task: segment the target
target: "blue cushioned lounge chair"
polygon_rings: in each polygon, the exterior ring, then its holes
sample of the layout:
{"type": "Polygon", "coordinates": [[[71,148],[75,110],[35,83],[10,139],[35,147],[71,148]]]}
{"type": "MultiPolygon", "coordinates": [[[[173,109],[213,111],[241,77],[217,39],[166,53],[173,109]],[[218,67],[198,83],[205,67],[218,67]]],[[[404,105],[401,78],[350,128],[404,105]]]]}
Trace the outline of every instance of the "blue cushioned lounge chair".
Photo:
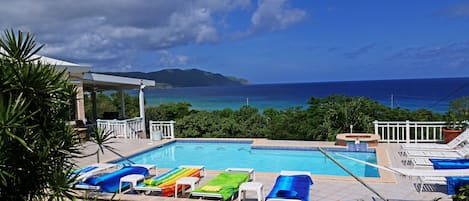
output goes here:
{"type": "Polygon", "coordinates": [[[278,176],[275,184],[271,191],[266,198],[266,201],[309,201],[309,194],[310,188],[313,183],[309,172],[295,171],[281,171],[280,175],[278,176]]]}
{"type": "MultiPolygon", "coordinates": [[[[119,190],[120,179],[125,176],[133,174],[138,174],[143,175],[146,177],[150,175],[149,170],[157,167],[153,165],[140,165],[134,164],[129,166],[125,166],[120,169],[110,173],[105,174],[98,176],[88,178],[84,181],[76,184],[74,186],[75,189],[88,190],[98,191],[112,193],[118,192],[119,190]]],[[[127,188],[131,185],[126,182],[122,188],[127,188]]]]}

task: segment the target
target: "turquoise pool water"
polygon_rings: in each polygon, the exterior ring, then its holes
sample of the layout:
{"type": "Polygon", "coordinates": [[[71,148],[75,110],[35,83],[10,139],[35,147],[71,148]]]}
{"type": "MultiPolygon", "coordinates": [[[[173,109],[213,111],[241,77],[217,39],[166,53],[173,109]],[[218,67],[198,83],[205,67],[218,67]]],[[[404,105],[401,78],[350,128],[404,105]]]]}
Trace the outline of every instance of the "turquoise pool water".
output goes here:
{"type": "MultiPolygon", "coordinates": [[[[304,171],[308,171],[313,174],[343,176],[349,176],[348,174],[318,151],[310,150],[257,149],[251,148],[251,144],[245,143],[223,143],[193,142],[182,142],[178,141],[176,142],[129,157],[129,159],[136,163],[145,164],[154,164],[161,168],[172,168],[181,165],[203,165],[210,170],[223,170],[229,167],[235,167],[254,168],[256,172],[278,172],[282,170],[304,171]]],[[[343,164],[355,174],[361,177],[380,177],[377,169],[332,154],[337,160],[343,164]]],[[[376,164],[376,157],[375,153],[369,152],[344,152],[339,153],[355,158],[376,164]]],[[[116,161],[116,163],[126,163],[126,161],[116,161]]]]}

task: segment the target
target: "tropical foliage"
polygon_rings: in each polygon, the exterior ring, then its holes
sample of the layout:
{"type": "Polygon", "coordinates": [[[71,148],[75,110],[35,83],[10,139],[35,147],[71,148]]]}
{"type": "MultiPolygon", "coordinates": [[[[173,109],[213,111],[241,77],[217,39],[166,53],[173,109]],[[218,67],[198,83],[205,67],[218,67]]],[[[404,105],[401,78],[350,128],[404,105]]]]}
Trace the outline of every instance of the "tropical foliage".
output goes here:
{"type": "MultiPolygon", "coordinates": [[[[368,98],[362,97],[351,97],[339,95],[335,95],[323,98],[311,97],[308,101],[309,106],[305,109],[300,107],[294,107],[282,110],[272,109],[272,108],[261,111],[253,107],[245,106],[237,110],[228,109],[209,111],[192,110],[188,102],[161,104],[156,107],[149,107],[145,108],[146,120],[176,120],[175,132],[178,137],[215,137],[226,138],[241,137],[258,138],[304,140],[335,140],[335,134],[351,131],[349,126],[353,125],[353,132],[373,132],[373,120],[395,120],[428,121],[442,120],[445,116],[422,109],[414,111],[398,108],[392,109],[368,98]]],[[[120,96],[112,94],[99,101],[107,102],[115,105],[108,105],[105,107],[118,107],[120,96]]],[[[138,104],[125,106],[128,109],[137,108],[138,104]]]]}
{"type": "Polygon", "coordinates": [[[458,190],[457,194],[452,196],[453,201],[465,201],[469,200],[469,185],[463,185],[465,186],[461,186],[458,190]]]}
{"type": "Polygon", "coordinates": [[[26,200],[63,199],[70,196],[69,188],[70,180],[66,176],[73,167],[72,158],[79,153],[77,142],[74,138],[74,134],[67,123],[70,116],[70,102],[75,96],[75,89],[66,78],[64,72],[57,72],[54,67],[40,62],[34,56],[43,46],[36,46],[34,35],[20,32],[6,31],[0,39],[0,47],[3,51],[0,57],[0,171],[0,200],[26,200]]]}
{"type": "Polygon", "coordinates": [[[352,124],[354,132],[373,132],[372,122],[377,119],[384,120],[400,120],[404,119],[425,121],[430,120],[438,120],[442,118],[441,115],[424,110],[413,111],[398,109],[391,109],[367,98],[361,97],[349,97],[336,95],[324,98],[316,98],[312,97],[308,102],[310,106],[306,109],[295,107],[284,110],[266,109],[261,113],[255,108],[244,106],[239,111],[235,111],[228,109],[217,111],[192,111],[187,115],[182,118],[176,120],[176,136],[181,137],[265,137],[271,139],[316,140],[335,140],[335,135],[339,133],[348,132],[352,124]]]}
{"type": "Polygon", "coordinates": [[[461,122],[469,120],[469,96],[464,96],[457,99],[450,101],[448,112],[446,116],[447,125],[447,129],[461,129],[466,126],[468,126],[461,122]]]}

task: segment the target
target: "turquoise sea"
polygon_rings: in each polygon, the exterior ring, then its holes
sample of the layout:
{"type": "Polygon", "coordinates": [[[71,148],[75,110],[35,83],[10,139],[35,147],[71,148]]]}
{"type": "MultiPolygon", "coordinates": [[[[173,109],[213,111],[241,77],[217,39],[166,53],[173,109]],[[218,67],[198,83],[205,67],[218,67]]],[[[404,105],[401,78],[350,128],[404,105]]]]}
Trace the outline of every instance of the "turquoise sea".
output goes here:
{"type": "Polygon", "coordinates": [[[260,109],[270,108],[283,109],[291,107],[300,106],[307,107],[307,101],[311,96],[320,97],[324,97],[335,94],[340,94],[350,96],[363,96],[368,97],[390,107],[399,107],[413,110],[423,108],[442,113],[447,112],[449,101],[459,97],[469,95],[469,78],[442,78],[440,79],[417,79],[397,80],[363,81],[327,82],[307,83],[265,84],[239,86],[207,87],[194,87],[163,89],[147,89],[145,92],[147,106],[156,106],[162,103],[175,102],[187,102],[191,103],[193,109],[206,110],[215,110],[227,108],[238,109],[242,106],[247,104],[260,109]]]}

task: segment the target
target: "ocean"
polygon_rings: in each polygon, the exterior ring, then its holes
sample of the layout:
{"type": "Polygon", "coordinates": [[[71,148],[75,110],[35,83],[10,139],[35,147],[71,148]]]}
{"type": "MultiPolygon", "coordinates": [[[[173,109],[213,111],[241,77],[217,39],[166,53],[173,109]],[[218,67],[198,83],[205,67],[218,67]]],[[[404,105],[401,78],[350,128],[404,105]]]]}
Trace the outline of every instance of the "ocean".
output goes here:
{"type": "Polygon", "coordinates": [[[187,102],[192,105],[192,109],[203,110],[218,110],[226,108],[238,109],[244,105],[248,105],[262,110],[268,108],[284,109],[297,106],[308,107],[307,102],[311,96],[318,97],[325,97],[336,94],[351,96],[365,96],[377,101],[384,105],[391,107],[398,107],[412,110],[421,109],[427,109],[436,112],[443,113],[447,111],[450,101],[459,97],[469,95],[469,78],[441,78],[437,79],[417,79],[395,80],[361,81],[328,82],[306,83],[266,84],[239,86],[207,87],[195,87],[160,89],[154,89],[150,88],[145,90],[145,95],[148,106],[156,106],[163,103],[176,102],[187,102]]]}

